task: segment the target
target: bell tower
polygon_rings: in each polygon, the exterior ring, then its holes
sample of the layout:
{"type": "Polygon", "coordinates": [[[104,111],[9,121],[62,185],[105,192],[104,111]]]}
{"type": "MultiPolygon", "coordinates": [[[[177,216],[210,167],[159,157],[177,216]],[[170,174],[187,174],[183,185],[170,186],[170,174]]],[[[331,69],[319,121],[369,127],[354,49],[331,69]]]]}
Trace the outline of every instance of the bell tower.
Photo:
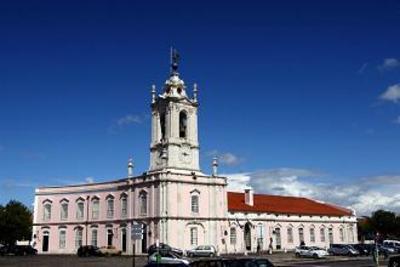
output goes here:
{"type": "Polygon", "coordinates": [[[170,76],[164,84],[163,93],[157,96],[155,85],[152,86],[152,102],[151,106],[152,116],[150,154],[150,166],[149,171],[173,170],[187,172],[200,172],[199,163],[198,121],[197,116],[198,105],[197,96],[197,84],[193,85],[193,98],[189,98],[186,92],[186,87],[184,82],[180,77],[178,71],[178,66],[179,56],[176,50],[172,48],[171,53],[171,65],[170,76]]]}

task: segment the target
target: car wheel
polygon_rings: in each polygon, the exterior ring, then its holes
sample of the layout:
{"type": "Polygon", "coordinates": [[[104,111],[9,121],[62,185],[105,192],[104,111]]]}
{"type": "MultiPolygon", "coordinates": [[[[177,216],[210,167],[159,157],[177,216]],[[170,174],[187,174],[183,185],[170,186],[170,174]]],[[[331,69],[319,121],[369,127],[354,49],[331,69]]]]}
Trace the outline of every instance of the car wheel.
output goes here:
{"type": "Polygon", "coordinates": [[[319,258],[318,254],[313,254],[313,258],[318,259],[319,258]]]}
{"type": "Polygon", "coordinates": [[[297,257],[300,257],[300,253],[295,253],[296,258],[297,257]]]}
{"type": "Polygon", "coordinates": [[[188,257],[193,257],[193,254],[192,253],[188,253],[188,257]]]}
{"type": "Polygon", "coordinates": [[[208,256],[213,257],[215,256],[214,253],[209,253],[211,254],[208,256]]]}

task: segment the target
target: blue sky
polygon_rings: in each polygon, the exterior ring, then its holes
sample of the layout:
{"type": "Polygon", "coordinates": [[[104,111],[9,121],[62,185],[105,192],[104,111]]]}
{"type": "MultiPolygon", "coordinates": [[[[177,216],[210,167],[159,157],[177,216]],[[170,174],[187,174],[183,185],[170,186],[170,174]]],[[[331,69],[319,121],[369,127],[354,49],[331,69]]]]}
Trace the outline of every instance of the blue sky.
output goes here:
{"type": "Polygon", "coordinates": [[[400,54],[400,1],[233,1],[216,3],[212,1],[145,1],[134,3],[130,1],[9,1],[0,3],[0,204],[14,198],[31,205],[35,186],[80,183],[86,180],[103,181],[125,177],[127,158],[132,155],[136,164],[135,173],[142,173],[148,169],[150,129],[149,116],[150,88],[153,83],[160,89],[168,74],[169,48],[174,45],[181,53],[180,74],[190,88],[195,81],[199,84],[201,161],[203,172],[210,172],[211,154],[218,154],[222,161],[220,171],[253,185],[259,192],[301,195],[324,198],[367,211],[357,205],[389,198],[379,206],[395,210],[400,207],[400,195],[396,195],[400,184],[400,54]],[[340,201],[343,197],[328,199],[317,185],[339,188],[339,193],[354,187],[359,193],[359,199],[349,202],[340,201]],[[271,181],[280,181],[288,186],[302,183],[296,190],[270,188],[271,181]],[[361,194],[366,192],[370,195],[378,194],[375,199],[364,200],[361,194]],[[311,193],[306,193],[310,185],[318,187],[311,193]]]}

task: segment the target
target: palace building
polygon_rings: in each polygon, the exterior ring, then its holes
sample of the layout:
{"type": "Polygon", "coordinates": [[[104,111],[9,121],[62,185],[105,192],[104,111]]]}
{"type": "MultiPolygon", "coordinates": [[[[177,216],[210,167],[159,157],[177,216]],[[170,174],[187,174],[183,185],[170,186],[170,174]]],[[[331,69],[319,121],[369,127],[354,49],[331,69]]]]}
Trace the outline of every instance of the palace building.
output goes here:
{"type": "Polygon", "coordinates": [[[33,244],[39,253],[71,254],[76,252],[79,245],[114,246],[125,254],[132,254],[132,242],[135,242],[136,253],[145,253],[148,246],[158,241],[182,249],[190,249],[197,245],[214,245],[220,253],[235,253],[248,251],[267,250],[271,244],[274,250],[291,250],[303,242],[307,245],[326,247],[331,243],[357,243],[356,215],[353,210],[311,199],[299,197],[255,194],[250,186],[241,192],[230,192],[226,189],[230,179],[218,175],[218,159],[214,158],[212,164],[212,174],[206,174],[201,171],[199,161],[198,118],[198,109],[197,84],[193,85],[192,97],[188,95],[186,85],[179,75],[177,55],[173,53],[170,75],[164,84],[162,94],[157,94],[155,86],[151,88],[151,126],[150,165],[148,171],[134,177],[132,159],[128,163],[128,176],[122,179],[106,182],[54,187],[40,187],[35,190],[34,209],[33,244]],[[131,241],[131,228],[134,223],[143,224],[143,239],[131,241]]]}

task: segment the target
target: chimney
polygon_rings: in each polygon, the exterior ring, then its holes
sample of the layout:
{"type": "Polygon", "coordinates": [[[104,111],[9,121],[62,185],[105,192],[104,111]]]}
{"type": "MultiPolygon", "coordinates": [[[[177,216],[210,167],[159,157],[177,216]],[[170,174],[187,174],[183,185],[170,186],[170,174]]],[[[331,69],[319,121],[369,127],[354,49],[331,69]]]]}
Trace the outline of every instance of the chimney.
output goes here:
{"type": "Polygon", "coordinates": [[[218,158],[215,156],[212,161],[212,176],[214,177],[218,175],[218,158]]]}
{"type": "Polygon", "coordinates": [[[254,195],[252,187],[248,186],[245,189],[245,204],[251,206],[255,205],[254,204],[254,195]]]}

